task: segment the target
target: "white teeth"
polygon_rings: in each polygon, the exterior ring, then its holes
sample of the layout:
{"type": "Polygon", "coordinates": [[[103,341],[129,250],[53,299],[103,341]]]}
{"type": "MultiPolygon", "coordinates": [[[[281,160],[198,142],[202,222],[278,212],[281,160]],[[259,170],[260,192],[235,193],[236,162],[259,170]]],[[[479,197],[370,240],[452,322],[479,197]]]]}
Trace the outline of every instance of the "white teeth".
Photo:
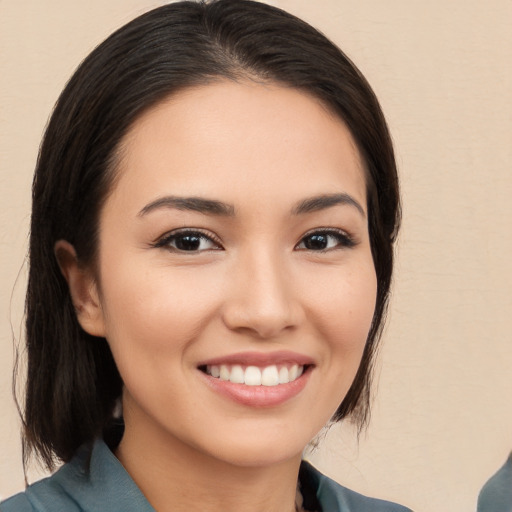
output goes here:
{"type": "Polygon", "coordinates": [[[220,379],[226,381],[230,380],[230,370],[228,366],[226,365],[221,365],[220,368],[220,379]]]}
{"type": "Polygon", "coordinates": [[[264,368],[262,372],[262,376],[261,379],[262,385],[267,386],[275,386],[279,384],[279,374],[276,366],[272,365],[264,368]]]}
{"type": "Polygon", "coordinates": [[[255,366],[248,366],[244,369],[241,365],[207,365],[206,370],[207,374],[224,381],[251,386],[275,386],[292,382],[301,376],[304,370],[302,365],[293,364],[290,368],[284,365],[282,366],[272,365],[262,368],[255,366]]]}
{"type": "Polygon", "coordinates": [[[260,386],[262,383],[262,374],[259,368],[254,366],[250,366],[245,369],[244,380],[246,385],[253,386],[260,386]]]}
{"type": "Polygon", "coordinates": [[[289,381],[294,381],[298,376],[298,366],[299,365],[295,364],[289,369],[289,381]]]}
{"type": "Polygon", "coordinates": [[[231,372],[229,380],[233,383],[238,383],[243,384],[244,382],[244,371],[240,365],[234,365],[231,370],[231,372]]]}

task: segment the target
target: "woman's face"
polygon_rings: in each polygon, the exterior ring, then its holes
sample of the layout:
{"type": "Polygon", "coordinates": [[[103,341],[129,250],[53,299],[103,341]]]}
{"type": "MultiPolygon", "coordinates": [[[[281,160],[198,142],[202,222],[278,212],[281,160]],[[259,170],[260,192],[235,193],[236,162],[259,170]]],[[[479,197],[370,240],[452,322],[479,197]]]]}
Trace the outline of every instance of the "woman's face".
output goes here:
{"type": "Polygon", "coordinates": [[[360,156],[347,127],[313,98],[296,90],[275,85],[225,81],[190,89],[173,96],[142,116],[123,140],[118,179],[101,213],[98,281],[99,313],[93,332],[106,336],[124,382],[124,408],[126,435],[143,443],[156,442],[177,450],[238,465],[262,465],[297,457],[335,411],[352,383],[359,364],[374,310],[377,287],[368,234],[364,171],[360,156]]]}

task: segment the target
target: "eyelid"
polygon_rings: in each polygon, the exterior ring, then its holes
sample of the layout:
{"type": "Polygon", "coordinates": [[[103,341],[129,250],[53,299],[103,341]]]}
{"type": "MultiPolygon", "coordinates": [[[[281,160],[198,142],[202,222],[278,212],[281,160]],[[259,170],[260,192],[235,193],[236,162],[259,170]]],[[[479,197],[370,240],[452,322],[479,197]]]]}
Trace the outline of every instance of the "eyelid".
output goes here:
{"type": "MultiPolygon", "coordinates": [[[[178,228],[170,231],[160,236],[155,240],[151,244],[152,247],[159,248],[163,248],[167,247],[169,242],[171,239],[180,235],[193,234],[201,235],[199,237],[212,241],[216,245],[217,245],[219,249],[223,249],[222,244],[218,236],[201,228],[184,227],[186,228],[178,228]]],[[[201,251],[189,251],[192,252],[203,252],[201,251]]]]}
{"type": "MultiPolygon", "coordinates": [[[[326,252],[335,249],[345,249],[355,247],[359,243],[357,239],[352,234],[347,231],[343,229],[331,227],[319,227],[308,231],[301,237],[295,248],[302,244],[307,237],[312,236],[316,234],[324,234],[329,235],[336,236],[342,239],[342,241],[337,247],[314,251],[315,252],[326,252]]],[[[305,248],[303,248],[298,250],[309,250],[305,248]]]]}

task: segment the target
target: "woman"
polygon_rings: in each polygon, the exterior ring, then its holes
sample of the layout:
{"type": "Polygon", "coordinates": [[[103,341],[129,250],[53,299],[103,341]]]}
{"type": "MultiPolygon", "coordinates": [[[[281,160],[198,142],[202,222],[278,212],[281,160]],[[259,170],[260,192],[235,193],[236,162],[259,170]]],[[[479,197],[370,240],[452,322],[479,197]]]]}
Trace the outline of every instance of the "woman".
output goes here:
{"type": "Polygon", "coordinates": [[[368,410],[370,373],[389,293],[394,242],[399,222],[399,195],[393,151],[385,121],[373,92],[353,64],[321,34],[287,13],[257,2],[222,0],[207,3],[179,2],[147,13],[114,33],[83,62],[62,93],[44,136],[34,180],[27,307],[28,378],[24,420],[26,453],[35,452],[51,469],[57,460],[66,463],[56,474],[2,504],[2,511],[92,510],[399,511],[404,507],[362,496],[329,480],[300,459],[303,450],[326,422],[350,417],[364,427],[368,410]]]}

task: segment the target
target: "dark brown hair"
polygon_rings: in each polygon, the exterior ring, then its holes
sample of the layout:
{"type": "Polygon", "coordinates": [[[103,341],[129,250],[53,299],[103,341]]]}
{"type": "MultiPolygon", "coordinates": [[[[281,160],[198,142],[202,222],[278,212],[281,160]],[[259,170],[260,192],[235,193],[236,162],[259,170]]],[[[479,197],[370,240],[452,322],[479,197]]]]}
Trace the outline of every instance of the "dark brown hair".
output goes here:
{"type": "Polygon", "coordinates": [[[319,99],[346,123],[356,142],[365,164],[370,238],[378,285],[375,313],[362,360],[353,384],[333,419],[339,420],[351,414],[361,427],[367,418],[372,363],[387,303],[393,266],[393,246],[400,219],[398,184],[392,144],[378,101],[364,77],[344,54],[318,31],[290,14],[268,5],[246,0],[218,0],[209,2],[179,2],[163,6],[139,17],[117,31],[91,53],[78,68],[60,96],[50,120],[41,146],[34,179],[29,255],[29,279],[26,299],[28,368],[24,417],[25,454],[35,451],[49,467],[57,459],[67,462],[81,445],[105,434],[112,426],[114,406],[122,391],[122,382],[107,342],[90,336],[79,327],[66,282],[60,272],[54,253],[54,242],[64,238],[74,246],[81,266],[94,266],[97,249],[99,214],[115,178],[115,162],[121,140],[138,117],[156,103],[184,88],[223,78],[237,80],[243,77],[278,83],[302,90],[319,99]]]}

